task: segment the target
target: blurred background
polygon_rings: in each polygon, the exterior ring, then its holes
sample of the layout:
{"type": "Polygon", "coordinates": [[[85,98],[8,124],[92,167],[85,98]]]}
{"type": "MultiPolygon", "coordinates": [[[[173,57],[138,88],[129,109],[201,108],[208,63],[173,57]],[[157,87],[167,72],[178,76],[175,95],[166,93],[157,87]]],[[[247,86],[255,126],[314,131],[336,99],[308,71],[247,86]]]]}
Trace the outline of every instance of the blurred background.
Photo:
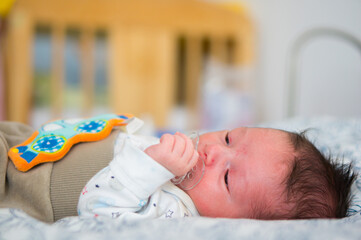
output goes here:
{"type": "Polygon", "coordinates": [[[232,0],[132,0],[0,0],[0,120],[20,121],[38,127],[44,122],[59,118],[87,117],[102,113],[132,113],[145,121],[148,133],[167,131],[186,131],[194,129],[223,129],[298,116],[304,117],[327,115],[342,117],[361,117],[361,0],[340,1],[336,0],[232,0]]]}

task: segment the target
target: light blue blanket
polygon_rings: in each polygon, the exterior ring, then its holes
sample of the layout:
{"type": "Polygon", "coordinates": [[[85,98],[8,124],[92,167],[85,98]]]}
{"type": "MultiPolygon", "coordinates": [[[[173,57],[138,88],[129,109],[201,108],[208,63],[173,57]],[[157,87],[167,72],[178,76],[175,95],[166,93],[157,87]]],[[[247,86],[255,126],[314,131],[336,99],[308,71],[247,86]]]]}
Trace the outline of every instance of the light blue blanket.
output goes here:
{"type": "MultiPolygon", "coordinates": [[[[30,217],[21,211],[13,209],[0,209],[0,239],[110,239],[213,239],[333,239],[361,239],[361,176],[359,176],[352,189],[354,199],[347,218],[336,220],[321,219],[311,220],[264,221],[244,219],[230,219],[192,218],[165,220],[148,220],[133,222],[118,223],[110,219],[98,218],[86,218],[72,217],[63,219],[53,224],[46,224],[30,217]]],[[[361,119],[343,120],[328,117],[313,119],[291,119],[280,122],[260,125],[283,129],[300,131],[306,128],[311,128],[308,135],[323,152],[330,153],[343,158],[345,162],[353,161],[354,171],[361,172],[361,119]]]]}

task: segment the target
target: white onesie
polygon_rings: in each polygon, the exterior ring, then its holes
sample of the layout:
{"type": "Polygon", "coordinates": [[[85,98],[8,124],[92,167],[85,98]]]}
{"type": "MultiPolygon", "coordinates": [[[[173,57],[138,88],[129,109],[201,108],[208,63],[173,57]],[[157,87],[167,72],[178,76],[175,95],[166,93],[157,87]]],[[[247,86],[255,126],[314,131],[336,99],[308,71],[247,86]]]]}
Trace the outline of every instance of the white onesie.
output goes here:
{"type": "Polygon", "coordinates": [[[196,216],[200,216],[190,197],[182,190],[169,181],[175,176],[164,167],[143,152],[149,146],[158,143],[159,139],[152,137],[140,136],[123,133],[120,133],[115,144],[114,157],[110,164],[95,175],[86,185],[80,195],[78,206],[78,212],[79,216],[106,216],[123,220],[166,218],[196,216]]]}

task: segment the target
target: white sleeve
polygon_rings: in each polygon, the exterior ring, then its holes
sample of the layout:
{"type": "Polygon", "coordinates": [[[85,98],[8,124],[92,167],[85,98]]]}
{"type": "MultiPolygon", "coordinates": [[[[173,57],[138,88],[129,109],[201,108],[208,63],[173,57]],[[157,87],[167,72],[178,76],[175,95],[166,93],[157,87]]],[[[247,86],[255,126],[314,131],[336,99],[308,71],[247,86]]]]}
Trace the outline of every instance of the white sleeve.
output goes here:
{"type": "Polygon", "coordinates": [[[116,154],[108,166],[102,170],[91,179],[84,188],[80,196],[78,206],[78,214],[81,216],[106,216],[116,218],[123,214],[131,214],[133,218],[135,213],[139,213],[142,208],[148,202],[148,198],[162,185],[175,176],[172,173],[155,161],[142,151],[138,149],[127,141],[124,142],[123,151],[116,154]]]}

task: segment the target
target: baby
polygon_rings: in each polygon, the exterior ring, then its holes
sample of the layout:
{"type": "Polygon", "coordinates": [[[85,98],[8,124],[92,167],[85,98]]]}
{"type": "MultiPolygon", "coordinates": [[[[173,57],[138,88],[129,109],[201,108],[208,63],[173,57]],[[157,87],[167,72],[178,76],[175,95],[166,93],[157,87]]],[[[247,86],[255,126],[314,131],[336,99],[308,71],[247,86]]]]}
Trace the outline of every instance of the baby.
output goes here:
{"type": "MultiPolygon", "coordinates": [[[[80,195],[78,206],[78,215],[83,216],[107,216],[119,219],[165,218],[196,216],[238,218],[273,219],[339,218],[345,217],[350,202],[350,187],[355,178],[349,165],[340,164],[323,156],[304,135],[268,128],[247,128],[243,127],[227,131],[210,132],[200,136],[197,151],[194,147],[194,142],[184,134],[180,133],[163,135],[160,140],[122,133],[117,138],[114,157],[110,164],[93,177],[87,184],[80,195]],[[169,181],[177,176],[182,176],[191,170],[199,161],[203,161],[205,165],[203,177],[197,185],[190,189],[182,189],[182,185],[177,186],[169,181]]],[[[201,168],[196,168],[196,174],[200,175],[201,168]]]]}

